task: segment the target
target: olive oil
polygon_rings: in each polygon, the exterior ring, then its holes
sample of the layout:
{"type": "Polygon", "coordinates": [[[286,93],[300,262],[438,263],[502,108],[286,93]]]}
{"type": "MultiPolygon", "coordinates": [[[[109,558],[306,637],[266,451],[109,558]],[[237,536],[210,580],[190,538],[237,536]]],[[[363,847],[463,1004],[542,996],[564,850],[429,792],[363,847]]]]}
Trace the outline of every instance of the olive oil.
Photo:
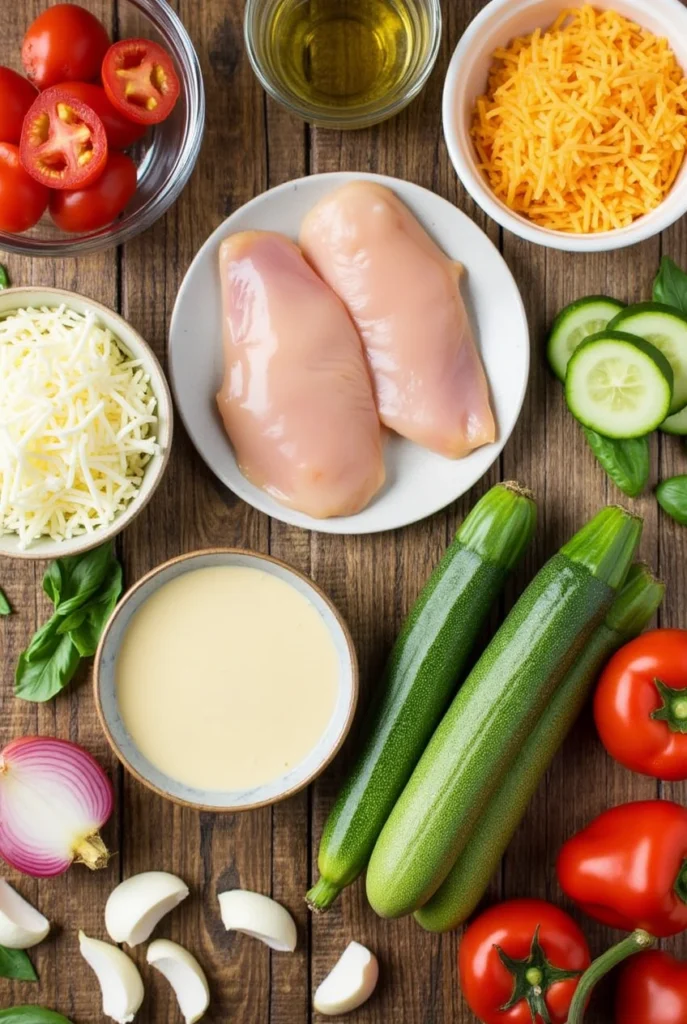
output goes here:
{"type": "Polygon", "coordinates": [[[381,108],[412,86],[416,70],[424,65],[433,42],[424,5],[416,0],[278,0],[271,4],[262,33],[263,59],[285,94],[290,94],[296,102],[329,115],[351,111],[355,108],[368,109],[381,108]]]}

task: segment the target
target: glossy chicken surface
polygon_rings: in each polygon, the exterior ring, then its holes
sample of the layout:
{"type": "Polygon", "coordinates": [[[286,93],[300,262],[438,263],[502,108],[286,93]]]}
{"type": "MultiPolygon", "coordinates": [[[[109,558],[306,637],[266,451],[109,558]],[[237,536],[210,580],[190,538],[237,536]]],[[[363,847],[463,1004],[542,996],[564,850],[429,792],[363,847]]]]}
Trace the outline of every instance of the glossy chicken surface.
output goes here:
{"type": "Polygon", "coordinates": [[[299,243],[307,259],[344,302],[361,335],[374,379],[379,416],[385,425],[421,445],[450,458],[461,458],[477,447],[494,440],[496,432],[484,370],[475,343],[460,290],[461,266],[446,257],[403,203],[389,189],[367,180],[348,183],[323,198],[304,219],[299,243]]]}
{"type": "Polygon", "coordinates": [[[384,481],[381,429],[374,402],[373,390],[360,339],[343,304],[305,261],[298,247],[283,235],[252,231],[229,236],[219,248],[226,376],[216,400],[243,475],[281,503],[317,518],[355,514],[367,505],[384,481]]]}

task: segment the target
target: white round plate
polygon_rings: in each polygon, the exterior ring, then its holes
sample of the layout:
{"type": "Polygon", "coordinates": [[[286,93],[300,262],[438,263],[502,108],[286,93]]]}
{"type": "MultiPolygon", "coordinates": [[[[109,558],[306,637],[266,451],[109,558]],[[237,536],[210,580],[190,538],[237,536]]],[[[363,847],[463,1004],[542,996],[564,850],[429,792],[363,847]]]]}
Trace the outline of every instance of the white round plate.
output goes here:
{"type": "Polygon", "coordinates": [[[337,172],[310,176],[272,188],[237,210],[215,230],[196,255],[179,290],[172,316],[169,345],[170,376],[180,416],[197,450],[215,475],[245,502],[278,520],[307,529],[336,534],[363,534],[402,527],[427,517],[460,497],[487,472],[513,431],[524,400],[529,368],[529,339],[526,315],[519,290],[502,256],[482,230],[450,202],[417,185],[391,177],[364,173],[337,172]],[[460,460],[448,460],[392,433],[387,438],[385,453],[386,485],[358,515],[320,520],[282,506],[241,474],[214,401],[223,376],[222,318],[218,258],[220,243],[230,234],[249,229],[278,231],[297,241],[302,218],[324,195],[353,179],[375,181],[392,189],[451,258],[462,262],[466,271],[463,293],[489,381],[498,430],[497,440],[460,460]]]}

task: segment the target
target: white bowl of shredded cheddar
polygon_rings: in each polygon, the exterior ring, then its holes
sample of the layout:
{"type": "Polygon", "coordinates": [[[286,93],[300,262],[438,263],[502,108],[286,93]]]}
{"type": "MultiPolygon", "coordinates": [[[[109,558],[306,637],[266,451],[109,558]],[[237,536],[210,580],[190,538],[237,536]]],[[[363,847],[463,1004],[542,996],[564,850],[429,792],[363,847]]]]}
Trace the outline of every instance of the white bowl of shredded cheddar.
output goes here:
{"type": "Polygon", "coordinates": [[[450,158],[465,188],[486,213],[505,228],[528,241],[567,251],[605,251],[630,245],[659,233],[687,213],[687,9],[679,0],[598,0],[593,5],[562,0],[492,0],[471,23],[457,46],[449,66],[443,96],[443,125],[450,158]]]}
{"type": "Polygon", "coordinates": [[[122,318],[99,303],[67,291],[48,288],[17,288],[0,291],[0,555],[41,559],[78,554],[109,540],[133,520],[154,493],[166,466],[172,437],[172,403],[164,374],[151,348],[122,318]]]}

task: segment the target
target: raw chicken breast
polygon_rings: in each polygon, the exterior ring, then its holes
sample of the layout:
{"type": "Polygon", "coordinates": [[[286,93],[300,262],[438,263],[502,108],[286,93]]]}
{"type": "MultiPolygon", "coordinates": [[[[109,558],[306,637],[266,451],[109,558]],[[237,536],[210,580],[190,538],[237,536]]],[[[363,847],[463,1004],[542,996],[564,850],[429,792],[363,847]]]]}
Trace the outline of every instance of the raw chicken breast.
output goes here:
{"type": "Polygon", "coordinates": [[[371,381],[357,332],[340,300],[309,266],[297,246],[284,236],[268,232],[248,231],[231,236],[220,245],[220,260],[226,376],[216,400],[242,472],[281,503],[317,518],[353,514],[365,507],[384,482],[382,440],[371,381]]]}
{"type": "Polygon", "coordinates": [[[382,423],[418,444],[451,458],[459,458],[495,438],[495,427],[484,370],[475,345],[459,287],[462,267],[448,259],[405,206],[390,190],[373,182],[357,181],[340,187],[317,204],[303,221],[299,242],[308,261],[343,300],[361,334],[374,379],[378,410],[382,423]]]}

